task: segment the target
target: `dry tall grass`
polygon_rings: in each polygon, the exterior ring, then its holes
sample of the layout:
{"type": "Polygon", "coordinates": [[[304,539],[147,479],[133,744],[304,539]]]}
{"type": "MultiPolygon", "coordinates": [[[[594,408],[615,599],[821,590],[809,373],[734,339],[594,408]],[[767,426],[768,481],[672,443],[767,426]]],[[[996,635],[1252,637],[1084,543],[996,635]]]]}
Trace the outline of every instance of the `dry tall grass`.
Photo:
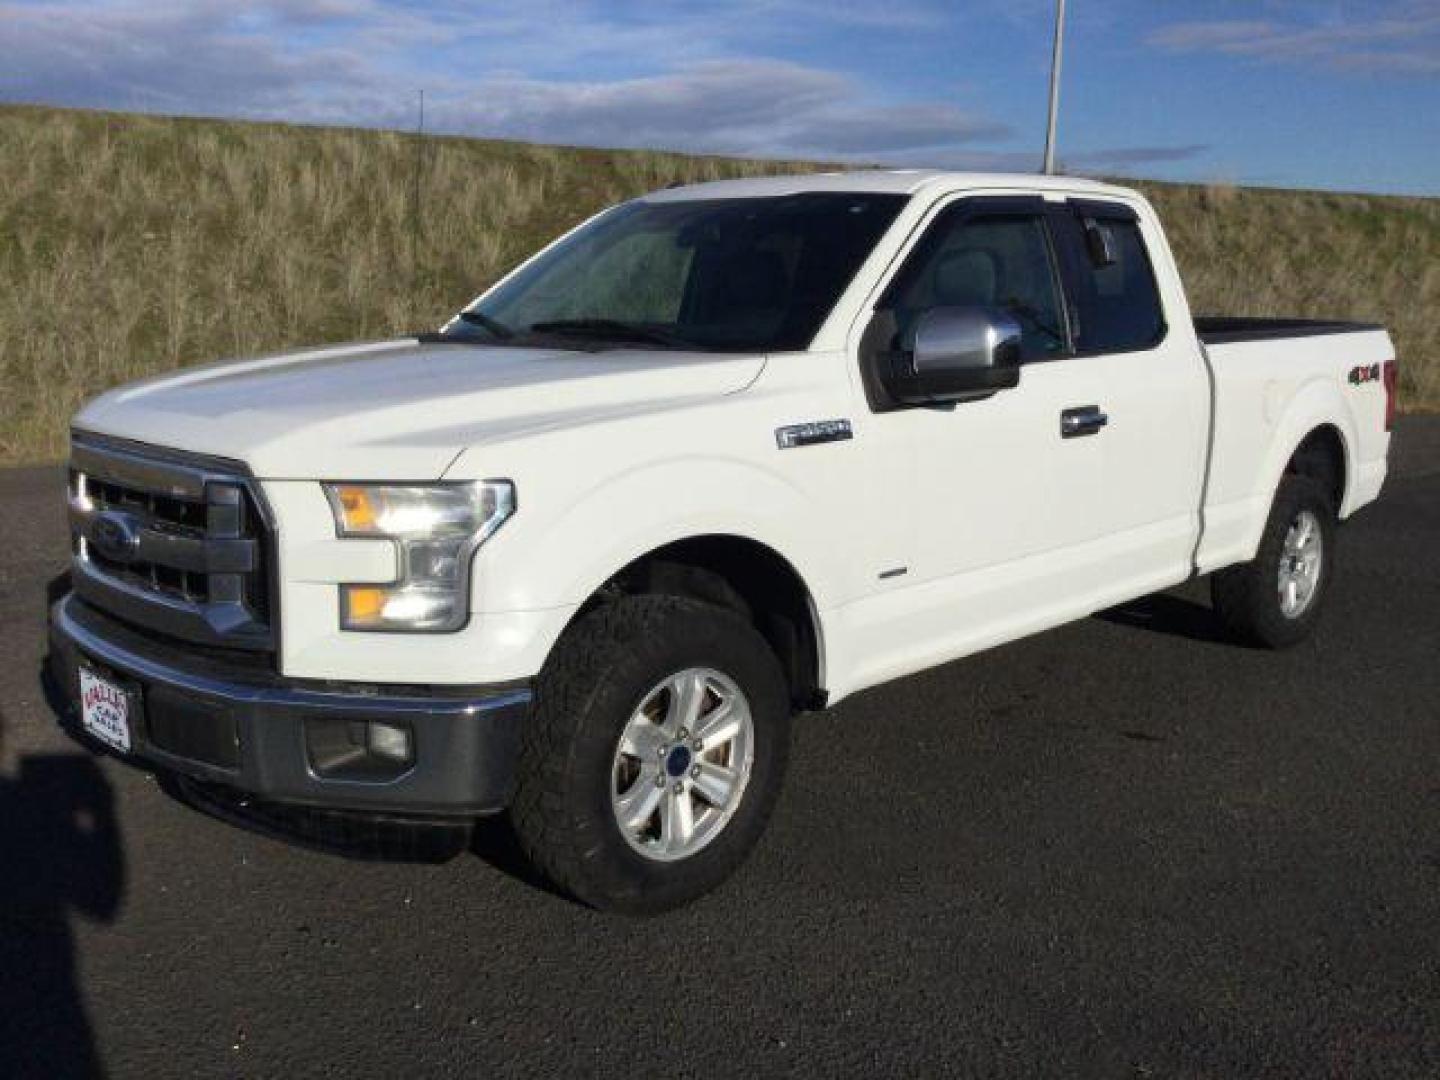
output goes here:
{"type": "MultiPolygon", "coordinates": [[[[62,457],[67,419],[85,399],[110,386],[157,370],[306,343],[374,338],[434,326],[539,243],[605,204],[673,182],[795,170],[812,166],[637,152],[590,151],[460,139],[427,140],[423,148],[423,226],[412,252],[415,140],[401,134],[0,107],[0,463],[62,457]]],[[[1440,202],[1166,187],[1152,190],[1169,223],[1199,311],[1333,315],[1382,319],[1395,331],[1404,361],[1408,402],[1440,405],[1440,331],[1426,313],[1440,304],[1440,202]]]]}
{"type": "Polygon", "coordinates": [[[803,166],[645,153],[615,153],[457,139],[426,139],[421,165],[424,216],[414,244],[415,139],[394,133],[200,121],[12,107],[0,109],[0,463],[62,457],[68,418],[84,400],[110,386],[165,368],[309,343],[369,339],[433,327],[540,243],[607,203],[673,182],[793,170],[803,166]]]}
{"type": "Polygon", "coordinates": [[[1401,400],[1407,410],[1434,410],[1440,402],[1440,200],[1247,189],[1224,186],[1140,185],[1163,218],[1196,314],[1340,318],[1383,323],[1393,336],[1401,364],[1401,400]]]}

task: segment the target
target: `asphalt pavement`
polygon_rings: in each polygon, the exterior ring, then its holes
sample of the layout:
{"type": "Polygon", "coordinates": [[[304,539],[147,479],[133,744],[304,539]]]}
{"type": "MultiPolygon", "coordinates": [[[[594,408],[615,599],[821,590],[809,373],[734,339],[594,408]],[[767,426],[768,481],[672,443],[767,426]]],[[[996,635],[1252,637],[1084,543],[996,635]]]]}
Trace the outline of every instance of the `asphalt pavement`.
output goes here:
{"type": "Polygon", "coordinates": [[[1342,530],[1339,573],[1316,639],[1283,655],[1239,648],[1218,636],[1198,584],[868,692],[800,723],[788,786],[761,849],[725,888],[688,909],[645,923],[599,915],[552,894],[527,875],[502,824],[481,829],[472,847],[442,861],[353,858],[229,825],[181,803],[146,774],[89,754],[59,730],[39,684],[47,584],[65,568],[66,542],[58,467],[0,473],[0,1077],[491,1076],[1365,1076],[1440,1076],[1440,418],[1404,421],[1383,501],[1342,530]]]}

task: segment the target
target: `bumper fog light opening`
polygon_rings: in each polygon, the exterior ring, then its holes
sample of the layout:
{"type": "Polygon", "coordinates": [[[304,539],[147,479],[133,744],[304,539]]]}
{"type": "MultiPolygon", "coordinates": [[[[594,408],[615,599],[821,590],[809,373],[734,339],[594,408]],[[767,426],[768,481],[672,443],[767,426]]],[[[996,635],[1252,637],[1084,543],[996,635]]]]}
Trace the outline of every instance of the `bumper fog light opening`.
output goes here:
{"type": "Polygon", "coordinates": [[[415,766],[415,739],[412,725],[404,721],[370,720],[362,717],[312,717],[304,720],[305,748],[311,772],[320,780],[371,783],[385,783],[399,779],[415,766]]]}
{"type": "Polygon", "coordinates": [[[369,722],[368,727],[368,745],[371,753],[400,764],[410,764],[413,760],[413,750],[411,734],[408,728],[379,722],[369,722]]]}

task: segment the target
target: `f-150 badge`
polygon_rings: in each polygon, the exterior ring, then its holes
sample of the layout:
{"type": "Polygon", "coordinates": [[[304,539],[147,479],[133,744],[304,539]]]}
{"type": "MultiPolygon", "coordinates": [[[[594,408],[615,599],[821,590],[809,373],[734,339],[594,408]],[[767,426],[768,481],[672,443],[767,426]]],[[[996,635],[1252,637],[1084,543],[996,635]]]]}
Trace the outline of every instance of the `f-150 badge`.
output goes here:
{"type": "Polygon", "coordinates": [[[780,449],[784,449],[852,439],[853,435],[850,421],[846,419],[815,421],[783,427],[776,430],[777,443],[780,449]]]}
{"type": "Polygon", "coordinates": [[[1382,377],[1382,369],[1380,364],[1358,366],[1349,371],[1348,382],[1352,385],[1357,386],[1380,381],[1382,377]]]}

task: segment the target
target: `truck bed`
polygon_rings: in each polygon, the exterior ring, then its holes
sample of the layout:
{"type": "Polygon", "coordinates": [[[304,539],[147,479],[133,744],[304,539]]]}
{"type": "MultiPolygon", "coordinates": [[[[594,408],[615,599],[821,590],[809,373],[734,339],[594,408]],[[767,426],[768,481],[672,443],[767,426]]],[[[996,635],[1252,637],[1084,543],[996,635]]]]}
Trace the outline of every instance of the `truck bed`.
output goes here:
{"type": "Polygon", "coordinates": [[[1194,327],[1202,343],[1209,345],[1351,333],[1380,330],[1381,326],[1374,324],[1329,320],[1219,316],[1203,316],[1194,318],[1194,327]]]}
{"type": "Polygon", "coordinates": [[[1394,348],[1383,328],[1348,322],[1251,318],[1199,318],[1194,321],[1212,371],[1214,395],[1212,449],[1205,498],[1204,533],[1196,561],[1202,571],[1252,559],[1276,489],[1291,454],[1310,433],[1323,426],[1336,436],[1345,462],[1343,492],[1335,492],[1341,519],[1375,498],[1384,479],[1389,438],[1386,427],[1389,398],[1383,368],[1395,360],[1394,348]]]}

